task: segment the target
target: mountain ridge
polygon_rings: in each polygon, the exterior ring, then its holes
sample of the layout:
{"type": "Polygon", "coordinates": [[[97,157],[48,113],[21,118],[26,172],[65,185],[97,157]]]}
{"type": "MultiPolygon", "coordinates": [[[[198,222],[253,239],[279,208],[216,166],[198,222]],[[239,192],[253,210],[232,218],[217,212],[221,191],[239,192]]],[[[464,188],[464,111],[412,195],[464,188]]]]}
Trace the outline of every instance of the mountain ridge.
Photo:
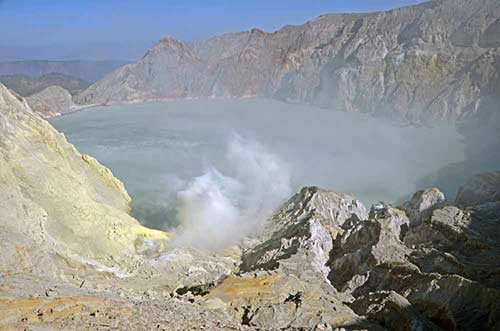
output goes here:
{"type": "Polygon", "coordinates": [[[56,73],[74,76],[89,82],[94,82],[100,79],[113,70],[130,62],[129,61],[119,60],[105,60],[101,61],[87,60],[18,60],[16,61],[4,61],[0,62],[0,75],[26,75],[35,78],[52,73],[56,73]]]}
{"type": "Polygon", "coordinates": [[[461,121],[478,113],[484,92],[495,90],[498,67],[488,59],[488,55],[495,58],[499,56],[500,40],[495,32],[500,24],[500,4],[493,0],[438,0],[383,12],[346,14],[324,14],[302,25],[285,27],[273,32],[266,32],[256,29],[225,34],[197,42],[185,42],[166,37],[149,50],[141,60],[117,69],[76,97],[76,102],[104,104],[185,98],[226,98],[255,96],[279,99],[284,101],[306,103],[337,110],[366,112],[380,114],[413,123],[440,121],[461,121]]]}
{"type": "Polygon", "coordinates": [[[79,78],[58,73],[48,73],[35,78],[22,74],[0,75],[0,82],[8,88],[14,91],[24,97],[28,97],[32,95],[40,92],[48,87],[56,85],[61,87],[69,91],[73,95],[80,93],[91,85],[90,83],[79,78]]]}

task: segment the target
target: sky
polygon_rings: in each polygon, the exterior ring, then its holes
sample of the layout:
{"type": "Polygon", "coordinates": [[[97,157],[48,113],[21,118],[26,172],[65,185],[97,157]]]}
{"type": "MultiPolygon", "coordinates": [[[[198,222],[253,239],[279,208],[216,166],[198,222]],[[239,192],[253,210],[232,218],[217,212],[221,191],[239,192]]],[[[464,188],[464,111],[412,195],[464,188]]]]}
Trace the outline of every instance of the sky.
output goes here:
{"type": "Polygon", "coordinates": [[[383,10],[424,2],[420,0],[252,0],[248,1],[234,0],[0,0],[0,28],[3,32],[0,37],[0,61],[24,59],[48,59],[55,60],[78,59],[110,59],[133,60],[140,58],[150,46],[167,35],[182,40],[193,41],[224,33],[256,28],[266,31],[274,31],[287,24],[301,24],[324,13],[355,12],[365,12],[383,10]]]}

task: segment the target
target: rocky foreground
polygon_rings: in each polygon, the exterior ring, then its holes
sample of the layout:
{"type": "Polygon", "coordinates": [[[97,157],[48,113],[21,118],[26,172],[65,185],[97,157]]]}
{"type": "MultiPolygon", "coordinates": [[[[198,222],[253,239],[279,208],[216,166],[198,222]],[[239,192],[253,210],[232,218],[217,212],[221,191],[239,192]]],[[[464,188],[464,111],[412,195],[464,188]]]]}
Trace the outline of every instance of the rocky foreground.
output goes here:
{"type": "Polygon", "coordinates": [[[0,330],[352,330],[500,330],[500,172],[479,175],[463,185],[454,202],[449,202],[437,188],[416,192],[411,200],[397,208],[381,202],[368,209],[352,195],[311,187],[303,189],[284,204],[266,224],[260,235],[222,252],[210,253],[170,247],[168,234],[143,227],[128,214],[130,199],[123,186],[108,170],[91,157],[81,154],[59,133],[32,111],[26,102],[0,85],[0,330]]]}

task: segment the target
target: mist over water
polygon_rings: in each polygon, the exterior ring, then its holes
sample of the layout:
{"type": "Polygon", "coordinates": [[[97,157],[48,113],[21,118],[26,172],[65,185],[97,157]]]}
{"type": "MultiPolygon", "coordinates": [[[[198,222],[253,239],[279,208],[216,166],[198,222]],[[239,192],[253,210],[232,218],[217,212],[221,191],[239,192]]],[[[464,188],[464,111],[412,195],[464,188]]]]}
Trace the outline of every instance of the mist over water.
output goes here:
{"type": "MultiPolygon", "coordinates": [[[[389,202],[401,201],[420,187],[423,177],[428,184],[439,169],[464,160],[464,148],[460,135],[451,127],[431,128],[399,127],[367,115],[346,113],[259,99],[239,100],[190,100],[97,108],[52,119],[51,123],[66,135],[69,141],[81,151],[92,155],[112,170],[115,175],[124,182],[133,199],[133,214],[146,225],[162,229],[177,227],[177,241],[214,249],[238,240],[241,235],[250,233],[284,201],[303,186],[316,186],[352,193],[367,204],[382,200],[389,202]]],[[[454,194],[450,186],[441,188],[450,196],[454,194]]]]}
{"type": "Polygon", "coordinates": [[[285,163],[257,142],[245,139],[237,135],[233,135],[227,149],[226,160],[229,167],[227,176],[223,174],[213,167],[206,169],[203,175],[195,178],[177,195],[180,226],[174,238],[177,245],[185,245],[191,247],[208,248],[213,250],[236,243],[244,236],[254,233],[273,212],[277,206],[290,196],[291,192],[290,174],[285,163]]]}

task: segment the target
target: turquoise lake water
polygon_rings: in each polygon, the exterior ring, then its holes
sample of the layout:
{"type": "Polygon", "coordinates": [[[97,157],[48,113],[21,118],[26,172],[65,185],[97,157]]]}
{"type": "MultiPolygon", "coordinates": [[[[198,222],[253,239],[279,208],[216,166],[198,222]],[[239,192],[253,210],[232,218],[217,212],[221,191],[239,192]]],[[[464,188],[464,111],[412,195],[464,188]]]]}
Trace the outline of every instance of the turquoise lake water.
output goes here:
{"type": "Polygon", "coordinates": [[[51,123],[67,137],[80,151],[91,155],[110,168],[116,176],[124,182],[133,199],[133,214],[146,224],[158,228],[168,228],[178,223],[179,192],[196,192],[198,201],[201,194],[204,202],[193,206],[219,206],[214,200],[226,194],[235,208],[258,209],[275,207],[300,187],[313,185],[353,193],[368,205],[379,200],[394,202],[402,199],[421,187],[422,179],[429,179],[438,169],[464,160],[464,147],[459,134],[452,128],[425,128],[401,127],[361,114],[342,113],[311,107],[258,99],[238,100],[193,100],[114,106],[94,108],[51,119],[51,123]],[[200,189],[196,179],[207,173],[211,176],[208,183],[219,188],[216,195],[208,188],[200,189]]]}

